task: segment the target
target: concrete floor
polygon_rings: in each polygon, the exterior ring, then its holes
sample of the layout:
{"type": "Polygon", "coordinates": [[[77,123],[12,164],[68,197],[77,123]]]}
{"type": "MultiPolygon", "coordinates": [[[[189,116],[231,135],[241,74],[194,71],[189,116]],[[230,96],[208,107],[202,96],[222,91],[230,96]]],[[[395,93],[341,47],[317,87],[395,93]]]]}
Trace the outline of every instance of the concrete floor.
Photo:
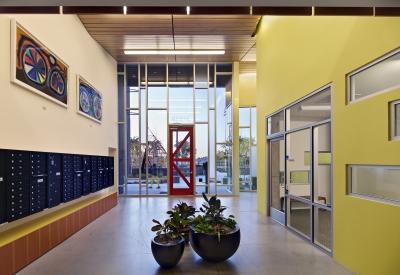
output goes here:
{"type": "Polygon", "coordinates": [[[241,193],[240,198],[222,197],[222,204],[229,207],[224,213],[234,215],[241,229],[241,244],[236,254],[226,261],[218,264],[204,262],[192,249],[190,245],[186,246],[184,254],[179,264],[173,269],[163,269],[158,266],[151,253],[150,246],[151,239],[154,235],[151,230],[153,218],[163,221],[168,217],[165,212],[181,200],[198,207],[203,203],[202,197],[174,197],[120,198],[117,206],[84,228],[52,250],[16,274],[22,275],[49,274],[66,275],[139,274],[225,274],[270,275],[274,274],[319,275],[340,275],[353,274],[330,257],[280,225],[272,219],[261,214],[256,211],[256,193],[241,193]]]}

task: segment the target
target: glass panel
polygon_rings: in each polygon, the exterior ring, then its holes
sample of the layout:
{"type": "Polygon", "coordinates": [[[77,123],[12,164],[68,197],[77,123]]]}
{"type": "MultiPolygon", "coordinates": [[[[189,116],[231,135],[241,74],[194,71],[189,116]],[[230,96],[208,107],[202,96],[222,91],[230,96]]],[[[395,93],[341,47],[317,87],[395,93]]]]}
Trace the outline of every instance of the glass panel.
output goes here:
{"type": "Polygon", "coordinates": [[[210,190],[209,186],[205,185],[197,185],[196,188],[196,194],[203,194],[201,193],[209,194],[209,188],[210,190]]]}
{"type": "MultiPolygon", "coordinates": [[[[167,180],[167,150],[166,152],[167,144],[167,110],[149,110],[148,113],[148,159],[150,167],[156,166],[153,172],[157,172],[157,178],[159,178],[158,182],[162,183],[167,180]]],[[[154,176],[152,173],[149,177],[154,176]]]]}
{"type": "Polygon", "coordinates": [[[128,64],[127,67],[126,77],[127,81],[126,106],[128,108],[139,108],[139,103],[138,82],[139,78],[138,73],[138,64],[128,64]]]}
{"type": "Polygon", "coordinates": [[[209,161],[210,161],[209,166],[210,171],[209,172],[210,178],[215,178],[215,157],[216,159],[215,148],[216,143],[215,140],[215,112],[214,110],[210,110],[209,127],[209,143],[210,141],[209,147],[210,153],[209,158],[210,156],[209,161]]]}
{"type": "Polygon", "coordinates": [[[331,92],[330,88],[328,88],[294,105],[286,110],[287,130],[293,129],[321,121],[326,120],[331,118],[331,92]]]}
{"type": "Polygon", "coordinates": [[[195,64],[195,83],[196,87],[208,87],[208,77],[207,64],[195,64]]]}
{"type": "Polygon", "coordinates": [[[117,72],[124,72],[124,64],[122,63],[118,63],[117,66],[117,72]]]}
{"type": "Polygon", "coordinates": [[[118,121],[120,122],[124,122],[124,75],[118,75],[118,121]]]}
{"type": "Polygon", "coordinates": [[[141,143],[146,143],[147,133],[147,115],[146,96],[146,90],[147,89],[144,88],[140,89],[140,124],[141,134],[140,139],[141,143]]]}
{"type": "Polygon", "coordinates": [[[144,183],[141,184],[140,193],[141,191],[140,195],[146,195],[147,185],[148,184],[142,184],[144,183]]]}
{"type": "Polygon", "coordinates": [[[126,194],[129,195],[139,195],[139,180],[137,179],[131,179],[127,180],[126,190],[126,194]]]}
{"type": "MultiPolygon", "coordinates": [[[[314,164],[313,168],[314,178],[314,202],[326,205],[331,205],[331,175],[332,171],[331,162],[331,124],[329,123],[314,128],[314,164]]],[[[306,157],[305,162],[310,163],[309,154],[304,156],[306,157]]]]}
{"type": "Polygon", "coordinates": [[[251,140],[253,144],[256,144],[257,142],[257,107],[251,107],[251,140]]]}
{"type": "Polygon", "coordinates": [[[165,86],[166,84],[166,64],[147,64],[147,85],[150,86],[165,86]]]}
{"type": "Polygon", "coordinates": [[[329,251],[330,253],[331,249],[331,211],[328,211],[324,209],[316,207],[314,207],[314,243],[329,251]]]}
{"type": "Polygon", "coordinates": [[[215,86],[214,75],[214,64],[209,64],[209,91],[210,95],[209,106],[211,108],[215,108],[215,89],[214,84],[215,86]]]}
{"type": "Polygon", "coordinates": [[[167,90],[166,86],[148,86],[148,108],[166,108],[167,106],[167,90]]]}
{"type": "Polygon", "coordinates": [[[139,178],[139,169],[141,166],[142,159],[141,156],[142,155],[139,137],[139,115],[137,110],[127,110],[127,146],[128,150],[127,155],[127,178],[139,178]]]}
{"type": "Polygon", "coordinates": [[[206,124],[197,124],[195,127],[195,133],[196,133],[195,137],[196,145],[195,150],[196,158],[196,184],[206,184],[207,182],[206,173],[207,171],[203,169],[206,168],[207,170],[208,162],[208,125],[206,124]]]}
{"type": "Polygon", "coordinates": [[[247,126],[249,127],[250,125],[250,107],[240,107],[239,110],[239,125],[240,127],[247,126]]]}
{"type": "Polygon", "coordinates": [[[172,170],[173,174],[173,188],[185,189],[189,189],[189,185],[185,181],[190,182],[190,164],[189,162],[181,161],[176,161],[174,162],[177,166],[178,168],[177,170],[174,166],[172,170]],[[179,169],[180,173],[177,173],[179,169]],[[182,173],[184,177],[181,176],[182,173]]]}
{"type": "Polygon", "coordinates": [[[257,148],[256,146],[252,146],[251,149],[251,160],[250,164],[252,181],[251,184],[251,190],[257,190],[257,148]]]}
{"type": "Polygon", "coordinates": [[[281,111],[273,115],[267,119],[267,127],[268,135],[280,132],[284,130],[284,111],[281,111]]]}
{"type": "Polygon", "coordinates": [[[310,166],[305,161],[305,156],[310,150],[310,129],[306,129],[300,131],[289,134],[286,137],[286,149],[287,179],[287,189],[289,190],[289,194],[301,197],[305,199],[310,200],[310,166]]]}
{"type": "Polygon", "coordinates": [[[216,71],[219,72],[232,72],[232,63],[222,64],[217,63],[216,66],[216,71]]]}
{"type": "Polygon", "coordinates": [[[395,136],[400,136],[400,104],[396,104],[395,107],[395,136]]]}
{"type": "Polygon", "coordinates": [[[192,124],[194,121],[194,117],[193,94],[193,86],[169,86],[169,123],[174,124],[172,123],[185,124],[192,124]]]}
{"type": "Polygon", "coordinates": [[[350,101],[356,100],[383,90],[391,88],[400,84],[399,74],[400,72],[400,53],[398,53],[372,66],[361,71],[354,75],[350,76],[350,101]]]}
{"type": "Polygon", "coordinates": [[[208,106],[207,108],[208,103],[207,92],[208,94],[208,89],[196,89],[195,94],[196,92],[195,106],[196,114],[195,116],[196,122],[207,122],[208,120],[208,106]]]}
{"type": "Polygon", "coordinates": [[[125,184],[125,155],[126,157],[125,150],[125,133],[124,129],[125,125],[119,123],[118,128],[118,152],[119,150],[118,159],[118,185],[122,185],[125,184]]]}
{"type": "Polygon", "coordinates": [[[216,155],[217,163],[217,184],[232,184],[232,144],[219,144],[216,146],[217,151],[216,155]]]}
{"type": "Polygon", "coordinates": [[[176,153],[176,149],[181,145],[182,141],[186,138],[189,133],[188,131],[173,131],[172,136],[172,142],[174,149],[175,157],[173,158],[190,158],[190,142],[191,142],[190,138],[187,138],[185,142],[180,148],[178,152],[176,153]]]}
{"type": "Polygon", "coordinates": [[[229,185],[225,186],[217,186],[217,194],[225,194],[232,195],[233,193],[233,187],[232,185],[229,185]]]}
{"type": "Polygon", "coordinates": [[[310,240],[310,205],[288,197],[287,200],[287,223],[288,226],[310,240]]]}
{"type": "Polygon", "coordinates": [[[240,128],[239,131],[239,177],[240,189],[242,190],[250,190],[250,185],[248,184],[250,181],[250,128],[240,128]],[[247,189],[246,188],[245,186],[247,186],[247,189]]]}
{"type": "Polygon", "coordinates": [[[168,66],[168,76],[169,86],[182,86],[180,85],[187,86],[193,86],[193,64],[183,64],[169,63],[168,66]]]}
{"type": "Polygon", "coordinates": [[[145,87],[146,85],[146,64],[140,64],[140,87],[145,87]]]}
{"type": "Polygon", "coordinates": [[[399,167],[386,167],[373,166],[369,167],[350,167],[351,179],[351,192],[357,194],[387,200],[388,202],[393,201],[400,202],[400,171],[399,167]]]}
{"type": "MultiPolygon", "coordinates": [[[[167,189],[166,178],[162,179],[162,178],[165,173],[166,168],[163,168],[155,162],[159,160],[153,156],[149,156],[149,167],[148,194],[152,195],[167,194],[167,189]],[[154,161],[153,163],[151,162],[154,161]]],[[[149,149],[149,152],[153,151],[149,149]]]]}
{"type": "Polygon", "coordinates": [[[270,180],[271,184],[271,207],[284,212],[283,201],[284,203],[284,193],[285,195],[284,186],[284,140],[279,140],[277,141],[271,141],[270,146],[270,154],[271,172],[271,176],[270,180]]]}
{"type": "Polygon", "coordinates": [[[216,102],[217,102],[216,106],[217,132],[217,142],[231,142],[232,140],[231,134],[232,122],[231,94],[232,88],[232,79],[231,75],[218,75],[217,78],[216,102]]]}

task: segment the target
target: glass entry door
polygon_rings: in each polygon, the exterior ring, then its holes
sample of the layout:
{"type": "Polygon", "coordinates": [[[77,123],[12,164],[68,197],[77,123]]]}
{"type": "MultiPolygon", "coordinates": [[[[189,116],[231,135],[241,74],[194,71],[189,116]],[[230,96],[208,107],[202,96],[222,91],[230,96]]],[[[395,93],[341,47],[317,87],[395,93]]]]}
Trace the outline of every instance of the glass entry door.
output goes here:
{"type": "Polygon", "coordinates": [[[283,136],[282,138],[273,139],[269,141],[269,194],[270,194],[269,203],[271,217],[283,225],[285,225],[285,189],[284,174],[285,156],[284,149],[285,149],[283,136]]]}
{"type": "Polygon", "coordinates": [[[169,151],[170,152],[169,159],[169,173],[170,195],[193,195],[194,193],[193,189],[194,177],[193,168],[194,170],[194,163],[193,156],[194,158],[193,141],[193,126],[183,126],[185,127],[170,126],[169,131],[169,151]]]}

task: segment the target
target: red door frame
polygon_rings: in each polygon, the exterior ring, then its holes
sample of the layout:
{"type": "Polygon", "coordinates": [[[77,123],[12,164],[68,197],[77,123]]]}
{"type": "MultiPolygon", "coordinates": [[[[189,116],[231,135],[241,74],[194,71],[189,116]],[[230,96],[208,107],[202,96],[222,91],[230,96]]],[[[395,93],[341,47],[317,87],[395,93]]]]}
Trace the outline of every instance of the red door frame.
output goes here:
{"type": "Polygon", "coordinates": [[[170,126],[168,131],[169,131],[169,151],[169,177],[170,195],[193,195],[194,191],[194,175],[193,171],[194,167],[194,151],[193,126],[170,126]],[[173,167],[175,169],[185,182],[189,188],[173,188],[173,167]],[[184,144],[188,140],[190,140],[190,158],[177,158],[175,157],[184,144]],[[176,166],[175,161],[182,161],[189,162],[190,176],[188,181],[179,168],[176,166]],[[187,131],[188,133],[184,139],[182,140],[177,148],[174,148],[173,139],[173,133],[177,131],[187,131]]]}

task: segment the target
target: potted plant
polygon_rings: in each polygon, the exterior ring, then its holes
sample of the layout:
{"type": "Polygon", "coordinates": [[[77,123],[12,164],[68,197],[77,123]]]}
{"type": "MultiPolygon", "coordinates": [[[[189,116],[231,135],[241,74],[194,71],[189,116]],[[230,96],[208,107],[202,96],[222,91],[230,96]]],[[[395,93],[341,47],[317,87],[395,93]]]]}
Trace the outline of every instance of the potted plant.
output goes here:
{"type": "Polygon", "coordinates": [[[167,212],[170,216],[170,226],[184,238],[186,243],[186,245],[189,241],[190,220],[194,217],[196,211],[194,207],[186,204],[185,202],[179,202],[172,210],[167,212]]]}
{"type": "MultiPolygon", "coordinates": [[[[168,219],[162,224],[158,221],[153,218],[153,222],[157,224],[150,229],[154,232],[157,232],[151,243],[151,248],[153,256],[159,265],[164,268],[171,268],[175,266],[180,260],[183,254],[185,246],[185,242],[183,237],[181,235],[182,233],[173,226],[170,219],[168,219]]],[[[175,213],[175,218],[177,215],[175,213]]]]}
{"type": "Polygon", "coordinates": [[[199,215],[195,218],[191,220],[191,224],[189,234],[190,243],[195,252],[206,261],[215,262],[221,262],[231,257],[237,250],[240,244],[240,229],[232,215],[227,218],[223,216],[223,211],[227,208],[221,205],[221,201],[214,195],[209,200],[203,192],[203,197],[205,201],[200,209],[203,214],[199,215]]]}

